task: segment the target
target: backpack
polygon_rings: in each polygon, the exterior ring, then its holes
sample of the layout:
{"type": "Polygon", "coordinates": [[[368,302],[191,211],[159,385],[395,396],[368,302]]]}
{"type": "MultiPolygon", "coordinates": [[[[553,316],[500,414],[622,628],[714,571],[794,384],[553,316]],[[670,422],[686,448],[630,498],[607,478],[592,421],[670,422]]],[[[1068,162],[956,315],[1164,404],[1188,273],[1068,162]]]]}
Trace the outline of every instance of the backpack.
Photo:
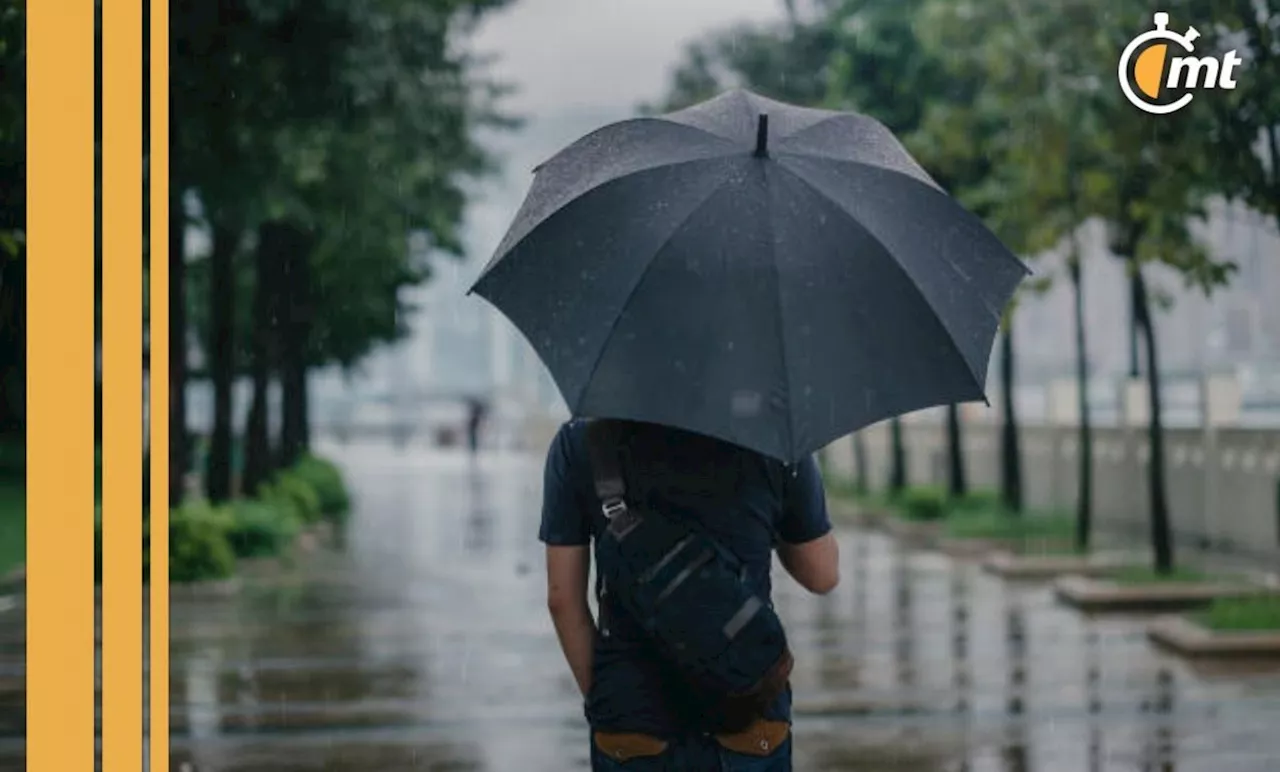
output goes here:
{"type": "Polygon", "coordinates": [[[711,724],[720,732],[742,731],[786,688],[793,663],[782,624],[772,606],[747,586],[743,563],[695,524],[629,502],[619,460],[618,424],[594,419],[586,427],[595,488],[607,524],[597,538],[597,570],[604,581],[604,589],[644,629],[660,653],[699,694],[706,696],[711,724]]]}

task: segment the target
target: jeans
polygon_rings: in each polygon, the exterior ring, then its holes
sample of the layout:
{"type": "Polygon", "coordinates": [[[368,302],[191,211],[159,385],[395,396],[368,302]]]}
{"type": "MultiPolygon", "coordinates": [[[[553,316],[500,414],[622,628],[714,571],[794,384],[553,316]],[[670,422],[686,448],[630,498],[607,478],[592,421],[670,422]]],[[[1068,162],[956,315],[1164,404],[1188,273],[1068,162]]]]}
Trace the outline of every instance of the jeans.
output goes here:
{"type": "Polygon", "coordinates": [[[792,772],[791,756],[792,745],[790,736],[770,755],[761,757],[737,753],[724,748],[712,736],[691,736],[679,741],[674,741],[660,755],[618,761],[601,752],[592,740],[591,751],[591,769],[595,772],[792,772]]]}

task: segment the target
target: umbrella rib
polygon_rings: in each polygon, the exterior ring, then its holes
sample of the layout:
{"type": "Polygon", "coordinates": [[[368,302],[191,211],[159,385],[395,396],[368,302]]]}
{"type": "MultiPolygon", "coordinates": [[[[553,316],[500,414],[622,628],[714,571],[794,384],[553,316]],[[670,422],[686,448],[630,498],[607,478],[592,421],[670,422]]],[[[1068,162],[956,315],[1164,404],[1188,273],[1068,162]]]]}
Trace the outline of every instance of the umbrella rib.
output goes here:
{"type": "MultiPolygon", "coordinates": [[[[846,165],[885,172],[898,176],[928,191],[934,195],[952,198],[949,194],[934,183],[920,179],[902,171],[887,166],[820,153],[779,150],[779,157],[785,154],[827,163],[846,165]]],[[[1006,260],[1012,260],[1028,274],[1032,271],[1016,256],[1009,252],[1004,255],[1006,260]]],[[[789,173],[800,178],[810,187],[814,189],[825,198],[832,199],[802,176],[788,168],[789,173]]],[[[998,317],[1002,314],[999,309],[991,309],[993,314],[998,317]]],[[[957,271],[953,263],[948,261],[948,266],[957,271]]]]}
{"type": "MultiPolygon", "coordinates": [[[[828,195],[802,175],[780,163],[778,167],[799,181],[818,196],[849,216],[851,221],[881,248],[882,252],[890,258],[888,262],[894,266],[906,279],[908,283],[928,308],[933,309],[933,304],[908,270],[895,259],[891,259],[893,254],[877,235],[855,218],[834,198],[828,195]]],[[[946,338],[980,391],[985,392],[984,381],[960,350],[953,336],[935,313],[934,317],[938,322],[946,338]]],[[[946,263],[955,270],[953,265],[946,263]]]]}
{"type": "Polygon", "coordinates": [[[620,305],[601,344],[594,361],[572,406],[573,413],[577,413],[603,358],[605,352],[621,321],[623,314],[648,275],[653,265],[686,223],[704,207],[725,184],[727,177],[711,187],[703,198],[689,210],[687,214],[676,223],[669,234],[664,238],[653,252],[653,256],[642,270],[620,305]]]}
{"type": "MultiPolygon", "coordinates": [[[[788,349],[786,338],[786,326],[783,317],[782,273],[778,264],[776,230],[774,219],[777,211],[771,206],[768,221],[772,251],[771,262],[775,278],[776,316],[778,326],[779,352],[782,361],[783,371],[786,375],[786,403],[790,408],[793,394],[792,372],[789,366],[788,349]]],[[[795,438],[794,411],[788,409],[786,427],[786,445],[788,457],[793,455],[795,438]]],[[[768,174],[764,177],[768,186],[768,174]]]]}

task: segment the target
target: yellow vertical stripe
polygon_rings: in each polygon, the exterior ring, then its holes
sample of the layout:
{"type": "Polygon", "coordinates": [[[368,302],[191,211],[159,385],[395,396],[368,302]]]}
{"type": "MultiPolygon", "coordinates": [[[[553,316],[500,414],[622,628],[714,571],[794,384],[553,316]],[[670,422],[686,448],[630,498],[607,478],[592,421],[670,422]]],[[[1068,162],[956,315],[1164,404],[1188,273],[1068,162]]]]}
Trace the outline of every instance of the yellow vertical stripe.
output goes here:
{"type": "Polygon", "coordinates": [[[61,772],[94,768],[93,438],[94,434],[94,0],[33,0],[27,3],[27,467],[28,595],[27,618],[27,768],[33,772],[61,772]]]}
{"type": "Polygon", "coordinates": [[[142,518],[142,260],[142,0],[103,0],[102,9],[102,234],[103,447],[102,738],[103,772],[137,772],[142,765],[142,518]]]}
{"type": "Polygon", "coordinates": [[[150,206],[150,320],[149,325],[150,377],[150,462],[151,466],[150,563],[150,769],[154,771],[169,769],[169,623],[168,560],[169,396],[169,120],[169,27],[168,0],[150,0],[150,206]]]}

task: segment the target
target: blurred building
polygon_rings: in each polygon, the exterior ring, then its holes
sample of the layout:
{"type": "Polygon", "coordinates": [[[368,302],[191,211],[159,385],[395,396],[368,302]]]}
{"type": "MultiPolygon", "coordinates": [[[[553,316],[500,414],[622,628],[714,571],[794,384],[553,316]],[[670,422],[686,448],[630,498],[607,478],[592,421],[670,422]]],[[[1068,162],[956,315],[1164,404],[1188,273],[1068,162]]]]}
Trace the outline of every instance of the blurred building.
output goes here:
{"type": "MultiPolygon", "coordinates": [[[[1157,342],[1162,370],[1175,379],[1211,370],[1232,370],[1249,379],[1252,373],[1280,369],[1280,247],[1280,236],[1262,217],[1239,206],[1218,203],[1211,208],[1209,217],[1197,233],[1216,258],[1234,261],[1239,267],[1230,284],[1207,297],[1198,289],[1189,287],[1172,271],[1154,265],[1148,270],[1149,286],[1169,304],[1156,311],[1159,337],[1157,342]]],[[[1101,224],[1092,224],[1081,232],[1089,359],[1094,376],[1112,380],[1129,370],[1128,291],[1124,264],[1109,253],[1101,224]]],[[[1074,352],[1073,301],[1061,249],[1031,262],[1036,275],[1053,275],[1053,287],[1042,296],[1027,299],[1016,317],[1020,380],[1030,384],[1072,373],[1074,352]]]]}

